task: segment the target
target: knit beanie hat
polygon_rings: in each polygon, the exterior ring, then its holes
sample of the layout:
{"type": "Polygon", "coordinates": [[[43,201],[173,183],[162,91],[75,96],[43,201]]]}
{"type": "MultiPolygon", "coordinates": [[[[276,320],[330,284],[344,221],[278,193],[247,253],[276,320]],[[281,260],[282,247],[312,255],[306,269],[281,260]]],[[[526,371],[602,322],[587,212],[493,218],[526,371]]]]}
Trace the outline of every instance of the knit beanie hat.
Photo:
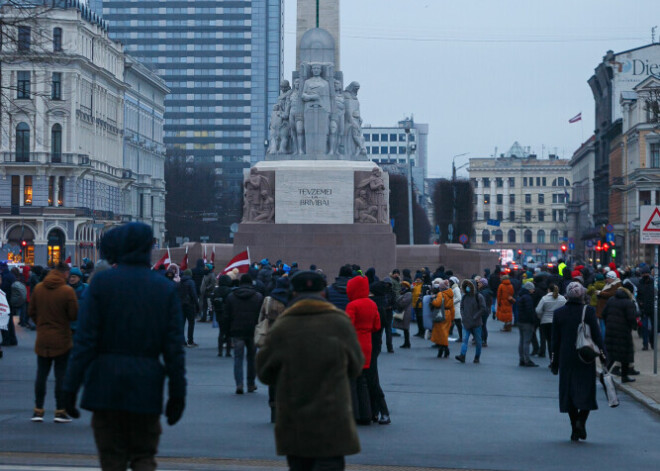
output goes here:
{"type": "Polygon", "coordinates": [[[582,299],[586,293],[586,289],[582,285],[581,283],[577,282],[572,282],[567,286],[566,293],[566,297],[569,299],[582,299]]]}
{"type": "Polygon", "coordinates": [[[606,277],[608,280],[617,279],[618,277],[616,273],[617,272],[612,271],[608,271],[606,275],[606,277]]]}
{"type": "Polygon", "coordinates": [[[523,288],[529,291],[533,290],[535,289],[535,285],[531,282],[526,282],[523,286],[523,288]]]}

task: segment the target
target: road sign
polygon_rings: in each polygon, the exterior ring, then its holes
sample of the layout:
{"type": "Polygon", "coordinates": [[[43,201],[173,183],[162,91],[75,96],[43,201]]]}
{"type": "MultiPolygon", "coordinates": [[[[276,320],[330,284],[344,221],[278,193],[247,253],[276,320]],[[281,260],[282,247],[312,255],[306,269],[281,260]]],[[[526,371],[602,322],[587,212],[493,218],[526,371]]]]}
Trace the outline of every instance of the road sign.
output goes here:
{"type": "Polygon", "coordinates": [[[574,250],[575,248],[575,244],[573,243],[569,243],[569,248],[570,250],[574,250]]]}
{"type": "Polygon", "coordinates": [[[570,237],[568,240],[569,243],[573,243],[575,242],[573,237],[570,237]]]}
{"type": "Polygon", "coordinates": [[[615,240],[615,234],[611,232],[608,232],[606,235],[606,240],[608,243],[616,241],[615,240]]]}
{"type": "Polygon", "coordinates": [[[612,224],[608,224],[606,227],[606,231],[609,232],[613,232],[614,228],[612,224]]]}
{"type": "Polygon", "coordinates": [[[462,244],[466,244],[468,241],[468,236],[465,234],[461,234],[459,237],[459,242],[462,244]]]}
{"type": "Polygon", "coordinates": [[[593,241],[588,239],[586,243],[587,247],[592,248],[594,245],[593,241]]]}
{"type": "Polygon", "coordinates": [[[660,244],[660,206],[640,206],[640,244],[660,244]]]}
{"type": "Polygon", "coordinates": [[[500,221],[495,219],[488,219],[487,221],[487,225],[493,226],[500,227],[500,221]]]}

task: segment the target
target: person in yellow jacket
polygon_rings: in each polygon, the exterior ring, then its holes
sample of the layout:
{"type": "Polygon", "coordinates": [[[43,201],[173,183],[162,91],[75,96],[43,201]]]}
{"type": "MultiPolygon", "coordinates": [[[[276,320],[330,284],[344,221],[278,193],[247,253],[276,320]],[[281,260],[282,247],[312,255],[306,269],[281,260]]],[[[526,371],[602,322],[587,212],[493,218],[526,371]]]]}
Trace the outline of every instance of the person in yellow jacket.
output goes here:
{"type": "Polygon", "coordinates": [[[455,313],[453,300],[454,296],[453,290],[449,286],[449,281],[437,279],[433,281],[433,285],[437,292],[436,296],[431,303],[434,309],[440,308],[444,300],[445,318],[445,322],[434,323],[431,336],[431,341],[439,346],[437,358],[447,358],[450,353],[448,344],[449,331],[454,319],[455,313]]]}
{"type": "Polygon", "coordinates": [[[560,278],[561,277],[563,277],[563,270],[567,267],[566,263],[562,260],[558,265],[558,270],[560,278]]]}
{"type": "Polygon", "coordinates": [[[412,308],[414,313],[418,328],[417,337],[424,337],[425,330],[423,324],[423,308],[422,303],[423,299],[422,292],[423,282],[421,278],[416,278],[413,283],[412,288],[412,308]]]}

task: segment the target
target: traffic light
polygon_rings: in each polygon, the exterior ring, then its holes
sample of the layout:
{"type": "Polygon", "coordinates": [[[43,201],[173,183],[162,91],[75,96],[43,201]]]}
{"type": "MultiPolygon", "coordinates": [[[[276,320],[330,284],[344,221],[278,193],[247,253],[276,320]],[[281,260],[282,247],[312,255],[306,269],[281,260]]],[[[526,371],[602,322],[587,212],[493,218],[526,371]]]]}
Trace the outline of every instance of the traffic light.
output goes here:
{"type": "Polygon", "coordinates": [[[616,258],[616,249],[612,249],[611,253],[611,257],[614,258],[616,258]]]}
{"type": "Polygon", "coordinates": [[[519,254],[517,255],[522,255],[522,250],[520,249],[518,249],[517,253],[519,254]]]}
{"type": "Polygon", "coordinates": [[[566,244],[562,244],[560,248],[563,254],[565,254],[567,252],[567,248],[566,244]]]}
{"type": "Polygon", "coordinates": [[[595,248],[596,251],[599,252],[602,250],[601,241],[599,241],[601,240],[597,241],[597,244],[595,248]]]}
{"type": "Polygon", "coordinates": [[[602,247],[603,251],[607,252],[608,251],[610,247],[609,247],[608,243],[604,243],[602,247]]]}

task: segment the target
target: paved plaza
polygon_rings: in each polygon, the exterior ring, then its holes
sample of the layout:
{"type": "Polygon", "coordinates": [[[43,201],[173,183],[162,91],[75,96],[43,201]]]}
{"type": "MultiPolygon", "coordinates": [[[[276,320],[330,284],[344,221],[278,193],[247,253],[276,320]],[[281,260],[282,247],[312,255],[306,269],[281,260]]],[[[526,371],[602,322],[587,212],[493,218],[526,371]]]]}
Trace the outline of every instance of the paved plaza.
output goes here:
{"type": "MultiPolygon", "coordinates": [[[[588,423],[588,441],[571,443],[568,417],[558,412],[557,389],[558,378],[549,372],[547,359],[534,359],[542,365],[538,368],[519,368],[517,354],[518,332],[499,333],[500,323],[490,320],[491,335],[479,365],[471,363],[474,351],[468,351],[468,363],[460,364],[452,358],[459,350],[459,344],[452,344],[451,360],[437,359],[429,341],[413,337],[413,349],[400,350],[401,338],[395,338],[395,354],[382,354],[379,363],[381,380],[392,415],[392,425],[376,425],[358,428],[363,452],[347,458],[348,469],[369,471],[442,469],[481,470],[650,470],[660,469],[660,450],[655,442],[660,433],[660,416],[620,390],[621,406],[615,409],[608,408],[600,385],[598,392],[600,409],[592,414],[588,423]]],[[[209,324],[196,324],[196,338],[201,347],[186,350],[188,389],[187,406],[182,421],[173,428],[164,424],[159,456],[159,468],[169,470],[226,470],[247,471],[286,468],[284,460],[276,455],[265,386],[260,385],[256,394],[234,395],[233,359],[216,357],[216,330],[209,324]]],[[[33,384],[37,362],[33,352],[34,332],[26,332],[19,328],[19,347],[5,348],[5,357],[0,362],[0,470],[98,470],[88,411],[70,425],[52,423],[54,381],[49,381],[46,405],[46,421],[40,425],[30,422],[33,404],[33,384]]],[[[647,400],[653,401],[653,391],[658,391],[658,377],[645,374],[652,365],[652,351],[637,352],[640,390],[648,392],[647,400]]]]}

